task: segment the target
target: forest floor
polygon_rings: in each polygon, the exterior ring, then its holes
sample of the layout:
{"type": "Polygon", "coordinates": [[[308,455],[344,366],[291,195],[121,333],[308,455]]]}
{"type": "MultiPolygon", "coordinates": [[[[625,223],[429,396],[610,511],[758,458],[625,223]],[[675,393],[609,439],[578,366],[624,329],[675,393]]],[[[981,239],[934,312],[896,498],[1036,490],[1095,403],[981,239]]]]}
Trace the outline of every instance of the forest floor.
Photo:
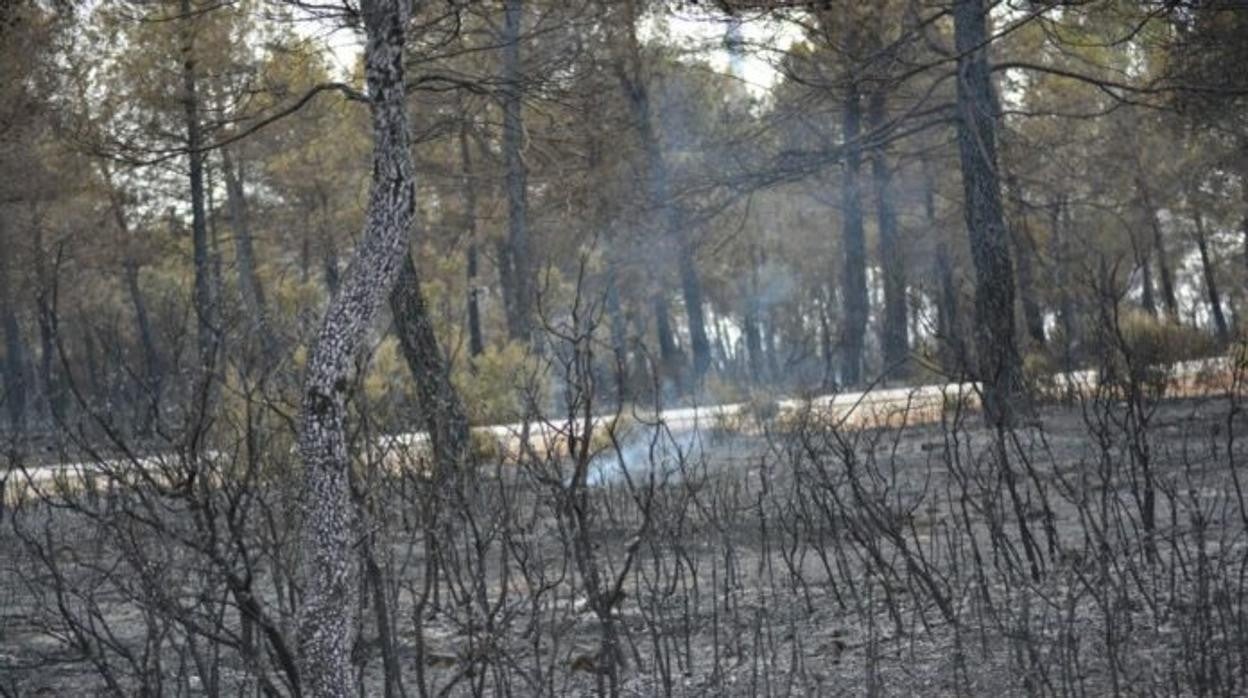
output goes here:
{"type": "MultiPolygon", "coordinates": [[[[640,544],[641,520],[628,506],[642,488],[605,477],[590,496],[599,513],[592,534],[597,566],[611,579],[634,550],[622,597],[607,618],[595,614],[586,600],[565,528],[551,507],[512,532],[528,542],[489,551],[499,559],[459,578],[444,571],[445,594],[416,611],[425,546],[394,539],[391,550],[396,580],[398,657],[409,694],[481,695],[589,695],[608,685],[601,646],[605,623],[619,633],[618,691],[629,696],[1030,695],[1171,695],[1210,685],[1228,696],[1244,689],[1248,544],[1232,469],[1248,455],[1248,423],[1229,414],[1225,399],[1164,400],[1148,417],[1147,440],[1152,479],[1158,484],[1154,546],[1141,546],[1138,470],[1126,467],[1130,450],[1123,438],[1107,438],[1085,406],[1048,406],[1009,442],[1022,500],[1012,503],[1003,477],[988,471],[996,437],[972,415],[959,430],[937,424],[821,437],[823,451],[788,434],[705,435],[679,444],[694,457],[651,461],[670,475],[640,544]],[[494,618],[474,614],[470,588],[476,580],[494,618]],[[1039,570],[1029,561],[1023,526],[1037,544],[1039,570]]],[[[91,661],[112,650],[80,642],[68,631],[45,575],[14,532],[14,516],[30,531],[34,515],[11,511],[0,532],[0,547],[10,559],[0,571],[0,686],[21,695],[91,695],[104,688],[91,661]]],[[[101,605],[114,642],[141,652],[148,626],[133,600],[115,589],[101,605]]],[[[54,512],[40,519],[64,558],[78,560],[95,539],[62,529],[54,512]]],[[[165,665],[168,694],[205,695],[203,671],[185,663],[165,665]]],[[[367,695],[380,695],[381,661],[364,653],[360,676],[367,695]]],[[[222,658],[223,686],[237,666],[222,658]]],[[[365,647],[376,629],[365,619],[365,647]]]]}

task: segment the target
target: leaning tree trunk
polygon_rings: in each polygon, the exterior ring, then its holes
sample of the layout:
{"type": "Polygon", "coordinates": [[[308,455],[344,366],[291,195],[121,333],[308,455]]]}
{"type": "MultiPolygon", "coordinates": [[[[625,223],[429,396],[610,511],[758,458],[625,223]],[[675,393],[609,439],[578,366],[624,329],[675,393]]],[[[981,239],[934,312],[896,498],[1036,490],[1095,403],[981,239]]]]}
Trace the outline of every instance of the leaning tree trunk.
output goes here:
{"type": "Polygon", "coordinates": [[[954,7],[955,43],[958,54],[957,107],[957,134],[965,200],[964,206],[972,259],[976,274],[975,305],[979,371],[984,385],[984,410],[989,422],[996,426],[1010,425],[1014,422],[1015,403],[1021,392],[1021,362],[1014,333],[1014,283],[1008,235],[1004,220],[998,172],[995,135],[997,111],[987,56],[987,14],[983,0],[956,0],[954,7]]]}
{"type": "MultiPolygon", "coordinates": [[[[885,375],[896,375],[904,366],[908,354],[906,276],[906,261],[899,234],[891,182],[892,174],[883,145],[875,145],[870,154],[877,210],[878,240],[877,257],[881,266],[884,284],[884,313],[881,334],[885,375]]],[[[882,128],[886,120],[886,94],[882,88],[872,92],[869,104],[869,116],[873,130],[882,128]]]]}
{"type": "Polygon", "coordinates": [[[1173,274],[1165,245],[1163,230],[1157,210],[1154,205],[1151,193],[1141,176],[1137,181],[1145,214],[1148,218],[1149,225],[1152,236],[1149,247],[1151,251],[1156,251],[1159,275],[1161,283],[1162,298],[1168,318],[1176,323],[1179,319],[1179,312],[1174,282],[1173,274]]]}
{"type": "Polygon", "coordinates": [[[1224,344],[1228,341],[1230,336],[1228,323],[1225,316],[1211,256],[1203,216],[1198,207],[1193,207],[1192,214],[1195,225],[1195,238],[1200,258],[1206,293],[1215,327],[1216,333],[1219,343],[1224,344]]]}
{"type": "Polygon", "coordinates": [[[421,416],[430,439],[438,476],[449,475],[465,467],[469,448],[469,433],[468,422],[462,402],[450,379],[449,370],[438,343],[419,284],[419,278],[410,254],[403,257],[398,278],[390,294],[390,305],[403,354],[416,385],[421,416]]]}
{"type": "Polygon", "coordinates": [[[345,697],[353,694],[350,656],[356,596],[353,512],[348,493],[349,458],[344,427],[353,360],[399,271],[415,206],[414,176],[409,149],[408,123],[405,107],[403,55],[408,7],[406,0],[364,0],[360,8],[367,36],[364,58],[373,132],[372,180],[363,235],[328,308],[310,354],[303,392],[299,446],[304,465],[300,540],[303,599],[298,629],[300,673],[305,695],[345,697]]]}
{"type": "Polygon", "coordinates": [[[508,207],[507,264],[507,279],[510,283],[510,302],[507,307],[508,335],[514,340],[530,341],[533,285],[533,273],[527,215],[527,167],[522,155],[523,127],[521,111],[521,98],[519,44],[523,0],[506,0],[504,12],[503,57],[503,151],[506,176],[506,195],[508,207]]]}
{"type": "Polygon", "coordinates": [[[861,151],[857,142],[860,136],[861,118],[860,96],[856,87],[852,87],[843,104],[844,129],[843,138],[846,147],[842,193],[843,235],[842,309],[841,346],[841,381],[843,385],[858,385],[862,379],[863,349],[868,316],[868,294],[866,278],[865,235],[859,178],[861,166],[861,151]]]}
{"type": "Polygon", "coordinates": [[[260,353],[261,365],[271,364],[276,359],[277,343],[270,326],[263,288],[258,274],[243,182],[243,163],[234,163],[228,148],[221,148],[222,164],[225,177],[228,210],[234,232],[234,241],[240,294],[260,353]]]}

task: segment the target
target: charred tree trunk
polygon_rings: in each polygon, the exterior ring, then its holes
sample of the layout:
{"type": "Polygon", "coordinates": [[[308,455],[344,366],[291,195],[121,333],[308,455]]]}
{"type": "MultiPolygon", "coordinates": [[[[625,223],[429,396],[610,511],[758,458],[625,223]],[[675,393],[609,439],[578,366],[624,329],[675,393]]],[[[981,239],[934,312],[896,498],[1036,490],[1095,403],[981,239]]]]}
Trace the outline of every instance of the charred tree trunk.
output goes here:
{"type": "Polygon", "coordinates": [[[1142,247],[1133,239],[1132,243],[1137,259],[1137,265],[1141,274],[1141,306],[1149,315],[1156,316],[1157,312],[1151,258],[1151,250],[1149,244],[1142,247]]]}
{"type": "Polygon", "coordinates": [[[704,311],[702,285],[696,265],[695,250],[679,208],[671,199],[669,171],[654,124],[648,86],[642,72],[640,51],[636,35],[636,7],[630,0],[627,4],[629,26],[627,61],[617,64],[617,72],[629,103],[635,126],[645,155],[647,176],[646,189],[648,212],[654,222],[650,227],[665,241],[670,240],[676,247],[678,271],[690,337],[694,383],[700,383],[711,363],[711,352],[704,311]]]}
{"type": "Polygon", "coordinates": [[[1043,310],[1036,296],[1035,283],[1035,274],[1036,252],[1027,217],[1026,203],[1016,177],[1007,171],[1007,189],[1011,198],[1014,215],[1014,224],[1009,227],[1017,274],[1017,289],[1022,310],[1024,324],[1028,337],[1038,346],[1043,346],[1047,340],[1044,324],[1043,310]]]}
{"type": "Polygon", "coordinates": [[[528,342],[531,338],[533,273],[527,215],[527,166],[521,153],[524,135],[521,108],[521,84],[519,44],[523,6],[523,0],[506,0],[504,8],[503,59],[503,118],[502,145],[506,178],[506,194],[508,209],[508,227],[506,265],[511,297],[507,312],[509,336],[513,339],[528,342]]]}
{"type": "Polygon", "coordinates": [[[419,284],[419,278],[410,254],[404,254],[397,281],[391,291],[389,301],[402,351],[417,388],[419,408],[430,442],[439,477],[449,475],[466,468],[469,452],[469,426],[462,402],[450,379],[449,368],[439,347],[419,284]]]}
{"type": "MultiPolygon", "coordinates": [[[[154,411],[159,402],[163,372],[162,361],[155,341],[149,313],[139,282],[139,265],[132,248],[135,243],[122,205],[121,196],[109,181],[109,203],[112,214],[125,242],[125,253],[123,261],[123,283],[135,316],[136,327],[144,360],[144,388],[149,394],[154,411]]],[[[105,178],[110,176],[105,171],[105,178]]]]}
{"type": "Polygon", "coordinates": [[[2,316],[5,346],[4,369],[4,391],[3,400],[7,409],[10,431],[17,436],[22,436],[25,431],[27,412],[26,353],[11,286],[9,260],[0,261],[0,312],[2,316]]]}
{"type": "Polygon", "coordinates": [[[849,386],[858,385],[862,382],[863,348],[868,316],[868,292],[866,278],[866,258],[864,225],[860,187],[861,150],[857,143],[861,126],[861,108],[859,91],[855,85],[846,96],[843,106],[843,141],[846,146],[842,194],[843,236],[842,304],[841,351],[841,384],[849,386]]]}
{"type": "Polygon", "coordinates": [[[209,382],[220,344],[220,327],[217,316],[217,282],[214,272],[205,206],[204,157],[197,89],[197,71],[194,53],[194,34],[192,25],[196,19],[191,0],[181,0],[183,42],[182,49],[183,102],[189,172],[189,181],[191,202],[194,279],[193,302],[197,319],[198,369],[202,372],[201,380],[209,382]]]}
{"type": "Polygon", "coordinates": [[[1051,205],[1051,244],[1052,256],[1055,272],[1055,285],[1058,296],[1058,310],[1059,322],[1062,329],[1062,341],[1063,369],[1070,372],[1074,367],[1074,350],[1081,340],[1075,315],[1074,297],[1070,287],[1071,282],[1068,267],[1072,261],[1065,222],[1065,198],[1060,198],[1051,205]]]}
{"type": "Polygon", "coordinates": [[[984,385],[984,408],[988,421],[995,426],[1006,426],[1014,423],[1015,403],[1021,392],[1021,362],[1014,334],[1014,283],[1008,236],[1004,221],[996,151],[996,120],[998,112],[987,57],[987,14],[983,0],[956,0],[953,8],[958,77],[957,84],[957,134],[965,201],[964,205],[972,258],[976,274],[975,306],[979,372],[984,385]]]}
{"type": "MultiPolygon", "coordinates": [[[[908,303],[906,293],[906,261],[899,233],[891,182],[892,174],[883,145],[877,145],[871,149],[870,155],[877,208],[877,218],[879,234],[877,256],[882,271],[884,286],[884,312],[881,333],[885,376],[893,377],[904,367],[908,353],[908,303]]],[[[878,89],[870,95],[869,118],[873,129],[882,128],[886,121],[886,95],[883,89],[878,89]]]]}
{"type": "Polygon", "coordinates": [[[1198,208],[1193,207],[1192,214],[1195,227],[1195,238],[1200,258],[1203,278],[1217,337],[1220,344],[1228,343],[1230,336],[1229,327],[1223,309],[1212,258],[1210,252],[1203,216],[1198,208]]]}
{"type": "Polygon", "coordinates": [[[467,318],[469,334],[469,348],[471,357],[477,357],[484,352],[484,343],[480,320],[478,275],[479,269],[479,254],[477,236],[477,191],[469,144],[467,119],[465,115],[465,121],[460,130],[459,137],[459,146],[463,178],[464,206],[464,223],[468,241],[466,256],[466,271],[468,291],[467,306],[467,318]]]}
{"type": "Polygon", "coordinates": [[[752,247],[750,256],[751,266],[750,282],[747,289],[743,327],[748,364],[749,378],[754,384],[761,384],[764,379],[764,368],[763,345],[760,329],[761,317],[759,294],[759,263],[757,249],[752,247]]]}
{"type": "Polygon", "coordinates": [[[250,321],[253,337],[257,341],[262,364],[269,364],[276,360],[278,345],[271,328],[263,288],[258,275],[244,189],[243,163],[234,163],[229,148],[221,148],[221,154],[226,186],[227,204],[234,234],[235,257],[238,269],[238,282],[243,305],[250,321]]]}
{"type": "Polygon", "coordinates": [[[373,132],[372,181],[362,238],[346,271],[339,292],[332,298],[310,354],[303,392],[299,446],[304,465],[300,538],[303,597],[298,630],[300,673],[305,695],[345,697],[353,694],[350,654],[357,589],[353,543],[356,538],[347,471],[350,466],[345,430],[352,363],[371,324],[398,275],[407,246],[415,204],[414,177],[410,155],[403,68],[405,29],[409,5],[405,0],[366,0],[360,7],[367,38],[364,57],[373,132]]]}
{"type": "Polygon", "coordinates": [[[1161,222],[1150,191],[1141,176],[1137,181],[1145,214],[1147,216],[1152,237],[1150,242],[1151,250],[1156,252],[1159,276],[1161,283],[1162,298],[1168,318],[1177,323],[1179,319],[1179,312],[1172,271],[1166,248],[1161,222]]]}

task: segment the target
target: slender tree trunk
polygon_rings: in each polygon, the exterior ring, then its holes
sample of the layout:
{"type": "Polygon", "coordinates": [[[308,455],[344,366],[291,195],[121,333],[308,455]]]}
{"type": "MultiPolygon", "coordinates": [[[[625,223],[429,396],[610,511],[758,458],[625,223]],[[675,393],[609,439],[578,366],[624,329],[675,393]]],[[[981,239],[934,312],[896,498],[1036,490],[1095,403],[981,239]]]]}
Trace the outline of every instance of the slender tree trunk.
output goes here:
{"type": "Polygon", "coordinates": [[[1014,334],[1014,283],[1007,230],[1005,226],[998,175],[995,131],[998,112],[987,57],[987,14],[983,0],[954,0],[955,43],[958,54],[957,106],[959,113],[957,132],[965,201],[964,205],[972,258],[976,273],[975,306],[980,375],[984,385],[984,407],[989,423],[1000,427],[1013,424],[1015,416],[1015,403],[1021,392],[1021,362],[1014,334]]]}
{"type": "Polygon", "coordinates": [[[466,468],[470,445],[468,421],[462,402],[450,379],[450,372],[437,340],[420,287],[418,274],[409,252],[403,257],[398,278],[391,291],[389,301],[402,351],[417,388],[419,406],[440,477],[449,475],[466,468]]]}
{"type": "Polygon", "coordinates": [[[1166,248],[1161,222],[1154,204],[1151,193],[1141,176],[1137,182],[1149,224],[1152,235],[1151,244],[1151,249],[1156,252],[1159,275],[1161,283],[1162,297],[1168,318],[1177,323],[1179,319],[1179,312],[1172,271],[1166,248]]]}
{"type": "Polygon", "coordinates": [[[866,278],[866,260],[865,237],[860,185],[861,151],[857,144],[861,126],[861,108],[859,91],[855,85],[846,96],[843,106],[843,140],[846,145],[842,194],[843,236],[843,268],[842,272],[841,383],[847,386],[859,385],[862,381],[863,349],[868,317],[868,292],[866,278]]]}
{"type": "MultiPolygon", "coordinates": [[[[110,209],[124,241],[125,250],[123,262],[123,283],[135,316],[136,327],[144,360],[145,389],[149,391],[153,406],[158,404],[163,376],[162,361],[157,348],[146,302],[139,283],[139,264],[133,252],[134,240],[122,205],[121,196],[109,179],[108,184],[110,209]]],[[[109,178],[109,173],[105,171],[105,177],[109,178]]]]}
{"type": "Polygon", "coordinates": [[[414,177],[410,155],[403,66],[406,23],[409,5],[405,0],[365,0],[360,7],[367,38],[364,60],[372,116],[373,150],[372,179],[364,232],[311,349],[304,386],[299,444],[304,466],[300,539],[303,602],[298,623],[300,674],[305,696],[345,698],[352,694],[350,655],[357,592],[353,546],[356,536],[348,482],[349,455],[347,450],[345,423],[353,359],[396,278],[405,255],[415,203],[414,177]]]}
{"type": "Polygon", "coordinates": [[[1157,312],[1152,267],[1150,245],[1141,246],[1133,239],[1132,243],[1141,275],[1141,306],[1149,315],[1156,316],[1157,312]]]}
{"type": "Polygon", "coordinates": [[[263,289],[258,274],[244,188],[243,163],[234,163],[229,148],[221,148],[221,154],[226,186],[227,204],[234,234],[235,256],[238,269],[238,279],[240,294],[264,363],[270,363],[275,360],[278,346],[270,325],[263,289]]]}
{"type": "Polygon", "coordinates": [[[763,345],[760,331],[761,313],[759,295],[759,263],[757,249],[752,246],[750,255],[751,267],[750,282],[747,288],[743,326],[747,357],[749,376],[750,381],[756,384],[761,384],[764,379],[764,368],[763,345]]]}
{"type": "Polygon", "coordinates": [[[190,0],[181,0],[183,42],[182,49],[183,103],[189,165],[189,180],[191,201],[194,278],[193,301],[197,318],[198,369],[202,372],[201,380],[209,381],[220,343],[220,327],[217,316],[217,283],[214,276],[205,204],[204,169],[204,158],[197,89],[197,71],[194,53],[194,30],[195,14],[190,0]]]}
{"type": "Polygon", "coordinates": [[[642,72],[640,51],[636,35],[636,7],[631,0],[627,4],[629,28],[627,66],[617,65],[618,73],[627,98],[647,162],[647,193],[648,215],[656,217],[652,229],[661,236],[660,242],[670,241],[675,245],[679,276],[688,325],[693,363],[694,383],[699,385],[711,363],[710,342],[707,334],[702,287],[696,264],[695,250],[679,208],[671,199],[670,174],[653,120],[649,89],[642,72]]]}
{"type": "Polygon", "coordinates": [[[1228,323],[1223,310],[1221,296],[1218,287],[1203,216],[1198,208],[1193,207],[1192,214],[1195,225],[1195,237],[1200,258],[1206,293],[1217,336],[1219,343],[1224,344],[1229,341],[1230,334],[1228,323]]]}
{"type": "Polygon", "coordinates": [[[678,390],[683,390],[684,384],[681,355],[675,339],[675,335],[672,326],[667,297],[661,291],[654,294],[651,302],[655,319],[656,332],[660,356],[660,374],[672,380],[678,390]]]}
{"type": "Polygon", "coordinates": [[[467,313],[470,356],[477,357],[484,352],[484,342],[480,319],[478,274],[479,270],[479,254],[477,236],[477,191],[469,144],[467,119],[465,114],[465,121],[460,130],[459,137],[459,146],[463,178],[465,228],[468,238],[466,257],[468,295],[467,302],[467,313]]]}
{"type": "Polygon", "coordinates": [[[506,176],[506,191],[508,207],[508,268],[512,297],[507,319],[510,338],[530,342],[532,304],[533,274],[527,216],[527,167],[521,151],[524,137],[521,107],[521,82],[519,44],[524,0],[506,0],[504,8],[503,61],[503,151],[506,176]]]}
{"type": "MultiPolygon", "coordinates": [[[[27,416],[27,391],[25,369],[26,353],[11,286],[10,277],[9,260],[2,260],[0,264],[0,312],[3,325],[5,346],[4,369],[4,393],[3,400],[7,409],[10,429],[13,435],[24,436],[27,416]]],[[[0,239],[4,239],[3,230],[0,230],[0,239]]]]}
{"type": "MultiPolygon", "coordinates": [[[[903,368],[908,355],[908,339],[907,328],[908,314],[906,290],[907,264],[899,234],[891,184],[892,174],[883,145],[877,145],[871,149],[870,155],[877,208],[878,241],[877,256],[882,271],[884,286],[884,312],[881,335],[885,375],[894,376],[903,368]]],[[[873,129],[882,128],[886,121],[886,94],[883,89],[877,89],[871,95],[869,105],[869,117],[873,129]]]]}
{"type": "Polygon", "coordinates": [[[1051,208],[1052,256],[1055,273],[1055,289],[1058,294],[1058,311],[1062,334],[1063,370],[1070,372],[1074,367],[1074,349],[1081,340],[1078,333],[1078,324],[1075,317],[1074,296],[1070,287],[1069,265],[1073,262],[1070,252],[1065,220],[1065,201],[1063,196],[1053,203],[1051,208]]]}
{"type": "Polygon", "coordinates": [[[1034,275],[1036,258],[1035,244],[1030,231],[1026,209],[1026,203],[1016,177],[1007,171],[1007,187],[1015,213],[1015,222],[1009,228],[1011,241],[1015,257],[1015,263],[1017,274],[1017,291],[1020,299],[1024,324],[1028,337],[1038,346],[1043,346],[1047,340],[1045,332],[1043,310],[1036,296],[1034,275]]]}

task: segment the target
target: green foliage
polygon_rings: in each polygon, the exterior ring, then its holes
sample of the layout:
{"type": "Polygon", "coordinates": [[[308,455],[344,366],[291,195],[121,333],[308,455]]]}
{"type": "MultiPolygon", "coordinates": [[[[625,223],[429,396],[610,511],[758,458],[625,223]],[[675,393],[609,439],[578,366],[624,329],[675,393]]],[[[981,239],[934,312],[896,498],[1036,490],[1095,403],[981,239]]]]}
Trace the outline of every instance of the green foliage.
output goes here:
{"type": "Polygon", "coordinates": [[[475,424],[500,424],[518,421],[524,414],[524,391],[530,382],[528,378],[534,374],[535,362],[525,347],[516,341],[499,346],[490,346],[469,365],[466,361],[460,361],[453,372],[452,379],[460,393],[471,421],[475,424]]]}

